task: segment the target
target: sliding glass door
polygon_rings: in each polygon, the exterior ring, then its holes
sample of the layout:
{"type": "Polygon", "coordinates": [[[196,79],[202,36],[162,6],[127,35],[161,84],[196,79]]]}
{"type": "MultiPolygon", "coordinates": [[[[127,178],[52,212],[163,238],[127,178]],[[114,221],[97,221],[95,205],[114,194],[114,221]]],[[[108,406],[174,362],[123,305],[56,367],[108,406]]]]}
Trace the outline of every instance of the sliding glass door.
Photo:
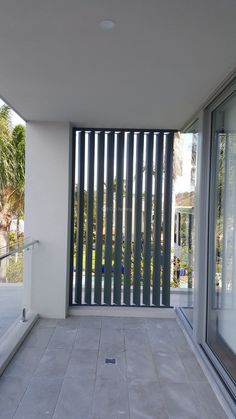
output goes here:
{"type": "Polygon", "coordinates": [[[173,225],[174,223],[172,242],[172,260],[173,262],[171,284],[172,288],[171,302],[173,306],[180,306],[191,327],[193,327],[194,293],[194,278],[195,224],[196,179],[197,165],[198,126],[198,121],[196,121],[187,132],[176,135],[174,145],[173,184],[172,209],[173,225]]]}
{"type": "Polygon", "coordinates": [[[217,107],[212,113],[212,137],[211,160],[210,199],[209,224],[208,285],[207,335],[206,336],[207,343],[221,365],[231,379],[231,383],[234,383],[232,388],[235,389],[236,377],[236,93],[235,93],[217,107]]]}

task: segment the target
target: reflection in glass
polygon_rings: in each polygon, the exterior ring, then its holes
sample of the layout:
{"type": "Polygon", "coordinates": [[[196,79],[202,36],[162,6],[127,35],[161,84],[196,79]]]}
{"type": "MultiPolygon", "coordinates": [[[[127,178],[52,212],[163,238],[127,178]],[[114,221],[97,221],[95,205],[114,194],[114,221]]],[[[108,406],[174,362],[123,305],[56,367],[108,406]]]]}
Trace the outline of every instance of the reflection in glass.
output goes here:
{"type": "Polygon", "coordinates": [[[209,293],[208,316],[207,342],[233,379],[236,380],[236,334],[235,330],[236,314],[236,98],[234,97],[227,101],[219,108],[213,112],[213,136],[212,159],[211,204],[211,215],[209,267],[209,293]]]}

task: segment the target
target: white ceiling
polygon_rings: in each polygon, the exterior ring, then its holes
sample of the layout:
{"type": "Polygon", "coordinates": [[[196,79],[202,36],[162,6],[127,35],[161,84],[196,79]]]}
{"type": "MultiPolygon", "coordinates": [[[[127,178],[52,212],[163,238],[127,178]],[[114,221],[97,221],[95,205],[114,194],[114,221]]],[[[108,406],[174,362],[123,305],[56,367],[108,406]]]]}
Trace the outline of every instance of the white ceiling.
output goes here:
{"type": "Polygon", "coordinates": [[[0,95],[27,120],[70,121],[82,126],[113,127],[181,128],[236,64],[236,0],[17,0],[0,0],[0,95]],[[99,27],[99,20],[109,18],[115,20],[117,24],[112,31],[102,31],[99,27]]]}

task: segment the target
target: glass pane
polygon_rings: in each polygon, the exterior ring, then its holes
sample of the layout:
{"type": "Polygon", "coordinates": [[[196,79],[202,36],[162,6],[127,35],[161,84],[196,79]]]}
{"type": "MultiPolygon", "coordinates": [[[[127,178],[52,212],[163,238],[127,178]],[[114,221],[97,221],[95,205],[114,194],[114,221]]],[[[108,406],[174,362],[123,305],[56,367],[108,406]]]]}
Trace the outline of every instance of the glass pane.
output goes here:
{"type": "Polygon", "coordinates": [[[172,260],[171,303],[172,305],[182,307],[183,311],[192,327],[193,319],[193,312],[194,298],[193,294],[194,286],[194,280],[193,257],[194,251],[193,247],[194,239],[194,221],[195,201],[197,141],[198,134],[195,132],[182,133],[175,137],[174,149],[173,202],[172,210],[174,227],[172,229],[173,233],[172,248],[172,260]]]}
{"type": "Polygon", "coordinates": [[[207,342],[233,379],[236,380],[236,335],[235,331],[236,313],[236,96],[229,99],[213,113],[213,137],[212,160],[211,203],[210,253],[209,288],[207,342]]]}

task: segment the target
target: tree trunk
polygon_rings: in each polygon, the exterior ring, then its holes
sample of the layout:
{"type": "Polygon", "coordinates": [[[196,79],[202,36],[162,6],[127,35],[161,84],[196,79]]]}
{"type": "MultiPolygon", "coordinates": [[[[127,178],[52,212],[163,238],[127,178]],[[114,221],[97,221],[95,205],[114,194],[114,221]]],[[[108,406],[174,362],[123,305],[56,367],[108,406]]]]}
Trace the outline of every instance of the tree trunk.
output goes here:
{"type": "MultiPolygon", "coordinates": [[[[6,279],[7,269],[7,258],[6,258],[0,261],[0,283],[6,283],[7,277],[6,279]]],[[[4,251],[7,251],[8,239],[8,235],[6,231],[2,230],[0,230],[0,248],[2,248],[2,253],[4,253],[4,251]],[[3,249],[4,248],[6,249],[3,249]]]]}
{"type": "Polygon", "coordinates": [[[18,214],[17,215],[17,219],[16,230],[16,234],[17,242],[19,240],[20,230],[20,219],[18,214]]]}

